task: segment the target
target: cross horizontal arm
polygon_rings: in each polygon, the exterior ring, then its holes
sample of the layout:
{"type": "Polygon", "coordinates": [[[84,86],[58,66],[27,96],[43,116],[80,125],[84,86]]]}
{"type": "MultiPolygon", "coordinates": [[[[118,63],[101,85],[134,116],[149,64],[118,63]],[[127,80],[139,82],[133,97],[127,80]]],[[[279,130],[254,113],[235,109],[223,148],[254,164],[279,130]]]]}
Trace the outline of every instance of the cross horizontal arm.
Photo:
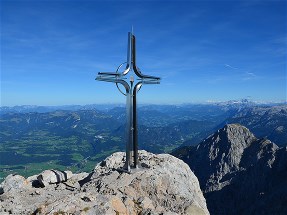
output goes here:
{"type": "Polygon", "coordinates": [[[99,72],[98,75],[112,76],[121,76],[121,74],[119,73],[115,73],[103,72],[99,72]]]}
{"type": "MultiPolygon", "coordinates": [[[[144,75],[141,73],[141,78],[146,79],[154,79],[159,80],[162,78],[154,76],[144,75]]],[[[137,69],[139,70],[138,67],[137,69]]]]}
{"type": "Polygon", "coordinates": [[[145,84],[160,84],[160,81],[155,80],[153,81],[144,80],[140,83],[145,84]]]}
{"type": "Polygon", "coordinates": [[[114,78],[98,77],[97,76],[95,80],[109,82],[118,83],[122,84],[125,88],[127,93],[131,92],[130,91],[130,87],[128,83],[122,79],[114,78]]]}
{"type": "Polygon", "coordinates": [[[144,84],[160,84],[160,81],[161,79],[157,77],[155,78],[146,78],[136,79],[139,81],[144,84]]]}

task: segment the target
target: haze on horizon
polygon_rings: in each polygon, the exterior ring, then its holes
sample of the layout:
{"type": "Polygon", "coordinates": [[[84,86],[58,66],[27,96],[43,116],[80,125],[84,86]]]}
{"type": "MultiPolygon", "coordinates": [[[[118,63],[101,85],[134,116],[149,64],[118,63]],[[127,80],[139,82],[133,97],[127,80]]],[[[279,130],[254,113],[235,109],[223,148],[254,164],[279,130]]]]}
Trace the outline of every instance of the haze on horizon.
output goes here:
{"type": "Polygon", "coordinates": [[[286,1],[165,1],[124,2],[110,1],[4,1],[1,5],[1,106],[28,105],[57,105],[113,103],[124,103],[125,99],[111,83],[98,82],[94,80],[99,71],[114,72],[119,65],[126,60],[127,34],[132,25],[137,39],[137,55],[138,65],[144,73],[163,77],[160,85],[144,86],[138,97],[140,103],[173,104],[212,101],[225,101],[246,98],[256,101],[286,102],[286,72],[287,20],[286,1]]]}

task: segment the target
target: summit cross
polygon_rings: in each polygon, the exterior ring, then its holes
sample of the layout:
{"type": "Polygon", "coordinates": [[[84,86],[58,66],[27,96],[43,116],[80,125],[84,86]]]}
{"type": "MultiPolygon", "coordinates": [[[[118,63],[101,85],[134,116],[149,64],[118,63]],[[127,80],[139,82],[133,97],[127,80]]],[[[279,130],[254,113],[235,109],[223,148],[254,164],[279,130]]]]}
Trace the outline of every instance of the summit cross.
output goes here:
{"type": "Polygon", "coordinates": [[[127,57],[127,61],[119,65],[115,73],[105,72],[99,72],[96,80],[100,81],[111,82],[115,83],[118,89],[122,94],[126,96],[127,125],[126,126],[126,159],[125,164],[122,170],[129,173],[131,172],[131,168],[137,169],[139,165],[138,156],[138,139],[137,116],[137,92],[141,89],[142,85],[147,84],[160,84],[160,78],[154,76],[144,75],[137,66],[136,61],[136,39],[133,31],[128,33],[128,42],[127,57]],[[127,76],[132,70],[137,77],[136,81],[132,75],[131,75],[127,81],[127,76]],[[120,89],[119,84],[123,86],[125,90],[124,92],[120,89]],[[120,72],[120,69],[125,65],[123,72],[120,72]]]}

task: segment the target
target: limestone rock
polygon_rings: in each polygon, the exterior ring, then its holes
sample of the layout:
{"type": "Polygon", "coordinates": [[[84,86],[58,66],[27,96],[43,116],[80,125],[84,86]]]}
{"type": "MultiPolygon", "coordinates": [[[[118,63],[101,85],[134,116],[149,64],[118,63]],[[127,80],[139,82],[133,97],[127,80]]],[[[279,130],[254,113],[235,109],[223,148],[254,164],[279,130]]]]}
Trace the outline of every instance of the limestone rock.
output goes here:
{"type": "Polygon", "coordinates": [[[38,180],[41,185],[46,186],[50,184],[53,184],[62,182],[66,181],[73,176],[71,171],[67,171],[51,170],[44,170],[37,178],[38,180]]]}
{"type": "Polygon", "coordinates": [[[205,200],[199,186],[199,182],[186,163],[170,155],[164,154],[157,155],[144,151],[139,151],[140,169],[135,169],[129,174],[119,170],[124,165],[125,153],[115,153],[97,165],[92,173],[74,174],[69,177],[60,177],[61,180],[56,180],[51,175],[51,171],[44,171],[38,179],[33,176],[25,180],[29,182],[27,189],[21,189],[19,193],[5,191],[0,197],[0,213],[8,212],[11,214],[54,214],[58,213],[71,214],[148,214],[209,214],[207,209],[205,200]],[[39,181],[46,186],[32,186],[31,184],[39,181]]]}
{"type": "Polygon", "coordinates": [[[5,192],[21,190],[27,183],[24,177],[23,176],[10,174],[5,179],[1,184],[0,187],[0,194],[4,193],[5,192]]]}
{"type": "Polygon", "coordinates": [[[182,159],[189,164],[192,170],[194,170],[201,184],[202,189],[206,192],[220,189],[230,183],[230,177],[225,177],[233,173],[233,172],[240,171],[241,167],[240,165],[241,159],[243,155],[244,150],[250,146],[257,138],[245,127],[238,124],[228,124],[214,133],[208,137],[195,147],[191,147],[186,155],[175,154],[176,156],[182,159]]]}

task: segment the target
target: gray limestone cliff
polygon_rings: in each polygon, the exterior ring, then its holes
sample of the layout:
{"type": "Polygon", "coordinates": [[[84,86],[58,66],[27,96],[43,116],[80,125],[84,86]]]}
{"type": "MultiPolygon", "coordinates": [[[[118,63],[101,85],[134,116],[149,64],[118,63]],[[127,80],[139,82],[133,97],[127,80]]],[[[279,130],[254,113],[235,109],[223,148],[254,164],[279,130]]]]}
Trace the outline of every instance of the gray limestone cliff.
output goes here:
{"type": "Polygon", "coordinates": [[[225,215],[230,214],[287,214],[287,147],[280,148],[274,143],[267,139],[258,139],[245,127],[238,124],[228,124],[207,138],[198,145],[193,147],[187,147],[174,153],[174,155],[180,158],[188,164],[198,178],[206,199],[208,208],[211,214],[225,215]]]}
{"type": "Polygon", "coordinates": [[[26,179],[18,175],[9,175],[1,185],[0,206],[0,214],[7,214],[94,214],[184,214],[192,214],[199,215],[209,214],[207,209],[205,200],[199,186],[199,182],[187,164],[171,155],[163,154],[156,155],[145,151],[140,151],[139,155],[140,163],[140,168],[131,174],[125,173],[117,170],[124,165],[125,153],[115,153],[100,163],[95,167],[94,171],[90,173],[73,174],[69,171],[62,171],[48,170],[37,176],[32,176],[26,179]]]}

